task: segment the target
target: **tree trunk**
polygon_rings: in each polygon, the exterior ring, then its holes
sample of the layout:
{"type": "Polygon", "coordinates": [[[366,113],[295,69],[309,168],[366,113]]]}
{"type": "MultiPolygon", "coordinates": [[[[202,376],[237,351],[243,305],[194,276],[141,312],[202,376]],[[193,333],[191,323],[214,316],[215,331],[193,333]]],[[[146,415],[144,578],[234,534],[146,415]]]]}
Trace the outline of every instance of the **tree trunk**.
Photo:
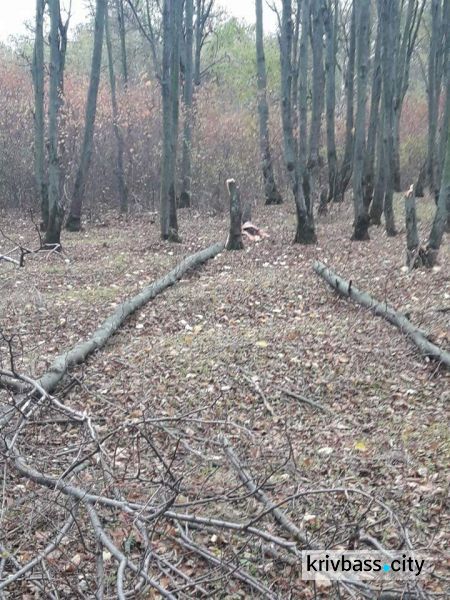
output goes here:
{"type": "Polygon", "coordinates": [[[450,129],[447,133],[447,139],[446,154],[440,187],[439,198],[433,223],[426,250],[428,262],[431,266],[436,264],[438,254],[447,224],[447,221],[450,209],[450,129]]]}
{"type": "MultiPolygon", "coordinates": [[[[443,21],[445,33],[443,64],[443,88],[445,91],[445,100],[440,133],[439,146],[439,150],[437,176],[438,185],[440,185],[445,158],[446,146],[447,139],[450,126],[450,0],[444,0],[443,15],[443,21]]],[[[448,229],[450,232],[450,211],[448,217],[448,229]]]]}
{"type": "Polygon", "coordinates": [[[106,7],[105,24],[105,32],[108,62],[108,66],[110,86],[114,135],[115,135],[117,147],[117,155],[115,172],[117,179],[119,198],[119,204],[120,214],[127,214],[128,210],[128,193],[124,171],[124,139],[121,127],[119,123],[119,114],[116,89],[116,80],[114,70],[114,65],[108,10],[106,7]]]}
{"type": "Polygon", "coordinates": [[[230,202],[230,229],[228,238],[226,244],[226,250],[240,250],[244,248],[242,237],[242,211],[240,195],[234,179],[227,180],[227,185],[230,202]]]}
{"type": "Polygon", "coordinates": [[[354,139],[353,182],[354,226],[352,240],[360,241],[369,239],[368,229],[369,225],[369,218],[366,206],[364,202],[363,189],[364,156],[365,150],[365,124],[366,98],[368,74],[368,65],[370,34],[370,0],[353,0],[358,2],[357,14],[356,49],[357,83],[357,109],[354,139]]]}
{"type": "Polygon", "coordinates": [[[185,52],[184,77],[184,88],[183,92],[184,112],[183,149],[181,171],[181,188],[179,200],[179,208],[186,208],[191,206],[192,165],[192,137],[193,115],[193,0],[185,0],[185,27],[186,31],[185,52]]]}
{"type": "Polygon", "coordinates": [[[298,10],[300,14],[301,29],[299,57],[299,76],[298,80],[299,88],[298,96],[299,102],[299,139],[298,143],[299,173],[299,183],[302,187],[302,191],[305,199],[305,203],[307,207],[311,206],[310,197],[310,192],[309,175],[307,167],[308,141],[308,74],[309,52],[310,5],[310,0],[298,0],[298,10]]]}
{"type": "MultiPolygon", "coordinates": [[[[374,190],[374,175],[377,134],[380,135],[379,131],[380,107],[380,102],[382,86],[381,63],[381,37],[382,33],[380,21],[378,23],[373,64],[372,84],[370,110],[365,157],[363,187],[364,185],[364,202],[368,211],[372,201],[374,190]]],[[[379,217],[382,213],[382,208],[379,217]]]]}
{"type": "Polygon", "coordinates": [[[116,7],[118,22],[118,28],[120,40],[120,48],[121,66],[123,83],[126,89],[128,85],[128,70],[127,57],[126,40],[125,21],[123,0],[116,0],[116,7]]]}
{"type": "Polygon", "coordinates": [[[45,132],[44,109],[44,40],[43,27],[45,0],[36,0],[36,11],[35,38],[32,71],[34,88],[34,148],[35,170],[35,178],[41,213],[41,230],[46,231],[48,223],[48,201],[47,186],[45,178],[45,132]]]}
{"type": "Polygon", "coordinates": [[[264,48],[263,27],[263,11],[262,0],[256,0],[255,6],[256,10],[256,47],[257,69],[258,104],[260,147],[261,159],[265,196],[265,202],[267,205],[282,204],[282,197],[277,188],[274,176],[270,145],[269,126],[269,108],[267,98],[267,80],[264,48]]]}
{"type": "Polygon", "coordinates": [[[384,194],[384,212],[387,236],[395,236],[397,232],[395,225],[393,203],[393,196],[394,192],[393,181],[394,146],[394,92],[393,85],[395,78],[395,68],[392,51],[396,44],[395,37],[396,27],[398,16],[396,3],[389,0],[379,0],[379,17],[382,22],[383,33],[382,44],[383,101],[384,109],[383,152],[384,159],[383,163],[385,182],[386,182],[384,194]]]}
{"type": "Polygon", "coordinates": [[[417,226],[416,205],[415,187],[413,185],[405,197],[405,222],[407,234],[407,257],[406,264],[411,269],[418,267],[420,264],[420,244],[417,226]]]}
{"type": "Polygon", "coordinates": [[[416,344],[422,354],[440,362],[450,368],[450,353],[443,350],[429,341],[423,332],[412,324],[406,316],[398,312],[384,301],[380,303],[367,293],[360,290],[354,286],[353,282],[346,281],[320,262],[316,262],[313,267],[315,272],[320,276],[334,289],[341,295],[350,298],[360,305],[368,309],[376,316],[381,316],[390,323],[396,326],[399,330],[416,344]]]}
{"type": "Polygon", "coordinates": [[[175,242],[180,242],[176,210],[176,194],[175,187],[177,144],[179,108],[179,35],[181,31],[181,0],[165,0],[163,8],[163,57],[161,86],[162,90],[163,116],[163,149],[161,173],[161,204],[160,219],[162,239],[175,242]]]}
{"type": "Polygon", "coordinates": [[[339,195],[337,201],[343,201],[345,197],[345,193],[351,178],[353,157],[354,151],[353,147],[354,141],[353,137],[354,123],[354,86],[355,64],[356,38],[356,3],[352,2],[352,7],[349,46],[349,51],[345,81],[346,93],[346,126],[344,155],[340,173],[339,195]]]}
{"type": "Polygon", "coordinates": [[[81,220],[82,206],[91,159],[97,104],[98,88],[99,88],[102,53],[103,39],[105,24],[105,16],[107,4],[107,0],[96,0],[96,6],[94,36],[94,42],[89,86],[87,98],[84,134],[82,145],[80,160],[75,180],[73,195],[68,218],[66,224],[66,228],[70,231],[80,231],[81,227],[81,220]]]}
{"type": "Polygon", "coordinates": [[[377,226],[381,225],[381,219],[384,209],[384,201],[386,185],[385,158],[384,154],[385,150],[384,138],[385,136],[385,110],[383,104],[380,109],[380,118],[379,129],[376,142],[377,150],[376,175],[374,188],[373,199],[370,208],[370,223],[377,226]]]}
{"type": "Polygon", "coordinates": [[[58,121],[61,103],[60,92],[61,60],[61,52],[59,35],[60,15],[60,0],[48,0],[48,6],[50,18],[50,72],[48,116],[49,120],[48,131],[48,147],[49,163],[48,172],[49,176],[48,197],[48,223],[44,243],[48,246],[59,246],[63,217],[63,208],[60,190],[60,168],[58,142],[59,138],[59,125],[58,121]]]}
{"type": "Polygon", "coordinates": [[[310,206],[306,206],[312,214],[314,204],[319,198],[320,143],[321,135],[321,128],[324,105],[325,74],[323,56],[323,42],[324,32],[323,11],[322,2],[316,1],[311,4],[311,35],[312,57],[313,68],[312,73],[312,108],[310,134],[308,167],[310,174],[310,206]]]}
{"type": "Polygon", "coordinates": [[[335,130],[336,90],[336,62],[339,3],[335,0],[333,5],[333,0],[328,0],[327,10],[325,14],[326,48],[326,117],[327,143],[328,175],[328,187],[327,202],[333,201],[336,195],[337,173],[337,160],[335,130]]]}
{"type": "Polygon", "coordinates": [[[282,117],[285,163],[296,206],[297,218],[297,230],[294,243],[308,244],[315,243],[316,239],[312,212],[307,210],[303,193],[303,188],[300,184],[300,172],[298,156],[296,154],[292,120],[292,96],[291,92],[292,80],[292,67],[291,63],[293,30],[292,23],[292,0],[282,0],[282,16],[280,42],[281,52],[281,65],[282,117]]]}

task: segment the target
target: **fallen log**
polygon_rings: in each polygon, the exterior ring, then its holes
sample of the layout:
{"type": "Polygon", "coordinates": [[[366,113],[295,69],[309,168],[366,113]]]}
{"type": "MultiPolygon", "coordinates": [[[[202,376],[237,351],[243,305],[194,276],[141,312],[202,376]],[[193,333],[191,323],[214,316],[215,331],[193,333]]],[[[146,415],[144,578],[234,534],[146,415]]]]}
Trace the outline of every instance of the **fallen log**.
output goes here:
{"type": "Polygon", "coordinates": [[[83,363],[89,355],[105,345],[108,340],[122,325],[130,315],[153,299],[166,289],[179,281],[186,272],[197,267],[219,254],[224,248],[224,243],[217,243],[185,258],[172,270],[168,274],[146,287],[138,294],[122,303],[99,327],[90,338],[76,345],[70,350],[58,356],[54,361],[47,372],[38,380],[39,385],[48,393],[52,393],[61,381],[69,368],[75,365],[83,363]]]}
{"type": "Polygon", "coordinates": [[[320,276],[333,288],[341,295],[350,298],[360,305],[367,308],[376,315],[382,317],[395,326],[410,339],[414,342],[423,355],[435,360],[449,368],[450,366],[450,353],[440,348],[436,345],[429,341],[425,333],[411,323],[406,316],[397,311],[386,303],[380,303],[366,292],[360,291],[350,282],[343,279],[322,263],[318,261],[313,266],[314,271],[320,276]]]}

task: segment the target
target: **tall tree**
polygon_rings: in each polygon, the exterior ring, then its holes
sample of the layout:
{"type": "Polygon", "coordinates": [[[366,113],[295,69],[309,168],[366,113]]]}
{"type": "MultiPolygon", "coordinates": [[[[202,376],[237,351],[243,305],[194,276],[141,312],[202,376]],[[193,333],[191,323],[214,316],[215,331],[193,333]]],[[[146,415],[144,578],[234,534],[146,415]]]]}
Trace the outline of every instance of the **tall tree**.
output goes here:
{"type": "Polygon", "coordinates": [[[264,47],[263,24],[263,9],[262,0],[255,0],[256,16],[256,47],[257,69],[258,104],[260,147],[265,196],[265,201],[267,205],[278,204],[282,203],[282,198],[277,188],[274,176],[273,166],[270,146],[269,125],[269,107],[267,99],[267,78],[264,47]]]}
{"type": "MultiPolygon", "coordinates": [[[[444,43],[443,46],[443,89],[445,96],[444,108],[442,118],[439,142],[439,152],[437,164],[437,182],[440,187],[442,170],[445,162],[446,145],[448,133],[450,126],[450,0],[445,0],[443,8],[444,43]]],[[[450,228],[450,213],[449,211],[448,219],[450,228]]]]}
{"type": "Polygon", "coordinates": [[[195,46],[194,69],[194,80],[196,87],[201,84],[202,71],[201,66],[201,55],[204,44],[208,36],[207,23],[210,18],[212,10],[214,4],[214,0],[195,0],[196,4],[195,33],[195,46]]]}
{"type": "Polygon", "coordinates": [[[34,46],[32,72],[34,88],[34,148],[35,170],[35,178],[41,213],[41,230],[46,231],[48,223],[48,206],[47,187],[45,175],[45,130],[44,107],[44,36],[43,32],[44,16],[44,12],[46,0],[36,0],[35,42],[34,46]]]}
{"type": "Polygon", "coordinates": [[[179,110],[179,72],[180,50],[179,42],[181,31],[181,0],[164,0],[163,9],[163,49],[161,85],[162,91],[163,119],[163,146],[161,172],[161,189],[160,200],[161,204],[160,221],[162,239],[176,242],[180,241],[178,229],[176,206],[176,185],[175,181],[179,110]]]}
{"type": "Polygon", "coordinates": [[[326,57],[325,61],[326,79],[326,120],[327,142],[328,182],[328,189],[327,202],[334,200],[336,194],[337,172],[337,159],[335,129],[336,97],[336,68],[337,38],[339,7],[338,0],[327,0],[326,9],[324,13],[324,23],[326,35],[326,57]]]}
{"type": "Polygon", "coordinates": [[[303,191],[303,187],[300,183],[300,170],[293,129],[292,110],[292,45],[293,33],[292,10],[292,0],[282,0],[282,12],[280,38],[282,111],[282,120],[284,144],[284,151],[286,167],[296,206],[297,216],[297,230],[295,238],[296,243],[308,244],[315,243],[316,237],[312,210],[307,210],[303,191]]]}
{"type": "Polygon", "coordinates": [[[324,21],[323,17],[324,3],[320,0],[311,3],[311,35],[312,57],[312,101],[308,167],[310,172],[311,192],[311,203],[315,202],[319,196],[320,145],[322,120],[324,108],[324,97],[325,75],[323,54],[324,21]]]}
{"type": "Polygon", "coordinates": [[[353,0],[358,3],[357,12],[356,51],[357,91],[357,108],[355,128],[353,172],[354,229],[352,239],[358,241],[369,239],[368,229],[369,225],[369,217],[363,194],[364,155],[365,151],[365,125],[366,99],[368,75],[369,42],[370,38],[370,12],[371,4],[370,0],[353,0]]]}
{"type": "Polygon", "coordinates": [[[179,202],[179,207],[189,207],[191,203],[192,163],[192,137],[193,115],[193,27],[193,13],[194,9],[193,0],[185,0],[185,33],[184,68],[184,87],[183,91],[184,113],[183,148],[181,171],[181,188],[179,202]]]}
{"type": "Polygon", "coordinates": [[[126,214],[128,211],[128,191],[125,179],[124,166],[124,136],[119,121],[119,110],[117,96],[116,82],[110,26],[108,9],[107,7],[105,18],[105,33],[107,52],[111,99],[113,126],[114,135],[116,139],[117,153],[115,173],[117,180],[117,186],[119,198],[119,209],[121,214],[126,214]]]}
{"type": "Polygon", "coordinates": [[[96,4],[94,34],[94,40],[91,69],[86,108],[84,133],[79,164],[76,175],[73,194],[68,218],[66,224],[66,228],[71,231],[79,231],[81,228],[81,214],[87,179],[91,161],[93,140],[97,105],[97,100],[100,78],[103,41],[107,0],[96,0],[96,4]]]}
{"type": "Polygon", "coordinates": [[[310,18],[310,0],[298,0],[298,6],[297,11],[300,16],[301,27],[299,57],[298,97],[299,101],[299,135],[298,148],[299,170],[299,185],[301,185],[307,207],[311,207],[310,198],[310,193],[309,172],[307,166],[308,144],[308,81],[309,59],[309,40],[310,18]]]}
{"type": "Polygon", "coordinates": [[[60,29],[61,16],[59,0],[48,0],[48,7],[50,19],[50,33],[49,37],[50,49],[50,71],[48,113],[48,204],[48,222],[44,241],[46,245],[51,246],[60,245],[60,239],[64,213],[61,195],[60,176],[59,141],[59,118],[61,103],[61,90],[62,58],[64,50],[61,46],[60,29]]]}
{"type": "Polygon", "coordinates": [[[339,194],[335,199],[343,202],[346,191],[351,178],[354,149],[354,88],[355,66],[356,40],[356,3],[352,1],[347,62],[345,78],[346,100],[346,120],[345,141],[344,154],[340,170],[339,183],[339,194]]]}

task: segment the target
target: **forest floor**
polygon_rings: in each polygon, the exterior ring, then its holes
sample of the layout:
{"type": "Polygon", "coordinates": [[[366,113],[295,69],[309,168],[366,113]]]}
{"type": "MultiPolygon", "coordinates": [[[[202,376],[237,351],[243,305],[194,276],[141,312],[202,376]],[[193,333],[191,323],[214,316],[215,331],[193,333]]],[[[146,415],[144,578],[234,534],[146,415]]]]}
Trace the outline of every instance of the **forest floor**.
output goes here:
{"type": "MultiPolygon", "coordinates": [[[[400,235],[388,239],[382,228],[372,228],[370,243],[350,243],[351,206],[337,206],[318,222],[319,245],[310,248],[292,244],[296,216],[289,206],[257,208],[253,220],[271,236],[238,252],[224,252],[137,312],[100,352],[72,372],[79,384],[65,391],[64,403],[98,417],[100,434],[122,430],[106,443],[114,456],[115,480],[127,498],[145,499],[145,485],[157,472],[154,445],[171,461],[171,472],[182,482],[173,508],[240,522],[263,508],[245,494],[233,469],[225,458],[220,436],[225,435],[242,461],[275,502],[306,491],[331,490],[317,495],[303,495],[283,505],[283,509],[312,542],[346,547],[368,534],[387,548],[398,549],[403,539],[396,518],[403,524],[416,551],[433,557],[434,574],[421,578],[423,589],[446,596],[450,587],[444,556],[450,545],[450,518],[447,505],[450,461],[449,423],[450,374],[420,355],[416,347],[394,327],[334,293],[311,269],[317,258],[361,289],[405,312],[443,348],[450,349],[450,245],[445,237],[438,267],[410,272],[405,268],[405,236],[400,201],[397,218],[400,235]],[[148,425],[153,444],[144,445],[145,432],[120,428],[124,422],[136,423],[166,418],[164,428],[148,425]],[[286,392],[291,392],[320,404],[327,411],[320,411],[286,392]],[[377,501],[383,501],[393,513],[385,514],[377,501]],[[363,490],[367,495],[332,490],[363,490]]],[[[82,234],[64,234],[64,254],[26,257],[24,269],[0,262],[0,328],[4,336],[17,334],[15,369],[37,379],[57,355],[88,336],[118,304],[173,267],[183,257],[227,236],[227,219],[179,211],[183,244],[168,245],[159,241],[158,226],[145,214],[120,223],[111,216],[108,223],[89,225],[82,234]]],[[[191,534],[215,555],[237,561],[281,598],[339,597],[325,582],[318,590],[302,580],[298,565],[281,564],[226,532],[202,532],[191,534]]],[[[10,473],[5,479],[1,535],[23,562],[42,544],[58,510],[41,510],[17,524],[17,498],[27,505],[50,498],[35,485],[10,473]]],[[[43,421],[27,442],[26,452],[38,469],[62,472],[79,452],[77,428],[43,421]]],[[[153,537],[155,551],[176,557],[193,578],[207,572],[205,563],[175,546],[173,528],[163,523],[153,537]]],[[[89,582],[92,554],[76,544],[75,533],[58,556],[73,565],[65,571],[89,582]]],[[[216,572],[208,587],[213,598],[259,597],[232,576],[222,580],[216,572]]],[[[1,218],[1,229],[25,246],[37,245],[31,224],[25,220],[1,218]]],[[[418,200],[419,228],[425,241],[434,207],[430,200],[418,200]]],[[[266,515],[258,526],[283,537],[283,531],[266,515]]],[[[125,538],[131,525],[118,520],[113,539],[125,538]]],[[[17,584],[11,598],[24,597],[28,584],[17,584]]],[[[0,364],[8,368],[6,345],[0,341],[0,364]]],[[[0,254],[12,245],[0,239],[0,254]]],[[[171,587],[166,574],[160,581],[171,587]]]]}

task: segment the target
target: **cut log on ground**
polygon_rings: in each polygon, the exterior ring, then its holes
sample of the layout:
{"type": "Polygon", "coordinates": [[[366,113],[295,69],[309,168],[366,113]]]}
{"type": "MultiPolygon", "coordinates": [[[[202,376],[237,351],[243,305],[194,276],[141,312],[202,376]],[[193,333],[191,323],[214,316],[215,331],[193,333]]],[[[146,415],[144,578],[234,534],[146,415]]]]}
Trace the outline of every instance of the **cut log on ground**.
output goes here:
{"type": "Polygon", "coordinates": [[[242,212],[240,194],[234,179],[228,179],[227,184],[230,200],[230,230],[226,246],[226,250],[240,250],[244,248],[242,237],[242,232],[241,228],[242,222],[242,212]]]}
{"type": "Polygon", "coordinates": [[[224,243],[217,243],[209,247],[185,258],[171,271],[166,275],[145,288],[138,294],[122,303],[100,326],[89,339],[78,344],[68,351],[58,356],[52,364],[50,368],[39,380],[39,385],[48,393],[53,392],[61,381],[69,368],[77,364],[83,363],[89,355],[105,345],[109,338],[118,330],[128,317],[163,291],[177,282],[190,270],[198,267],[202,264],[218,255],[224,248],[224,243]]]}
{"type": "Polygon", "coordinates": [[[333,288],[341,295],[350,298],[360,305],[365,307],[372,311],[376,316],[381,316],[396,327],[416,344],[422,354],[437,361],[450,369],[450,353],[440,348],[428,340],[424,332],[419,329],[410,322],[407,317],[385,303],[380,303],[367,293],[359,290],[350,282],[343,279],[321,262],[316,262],[313,267],[315,272],[324,279],[333,288]]]}

